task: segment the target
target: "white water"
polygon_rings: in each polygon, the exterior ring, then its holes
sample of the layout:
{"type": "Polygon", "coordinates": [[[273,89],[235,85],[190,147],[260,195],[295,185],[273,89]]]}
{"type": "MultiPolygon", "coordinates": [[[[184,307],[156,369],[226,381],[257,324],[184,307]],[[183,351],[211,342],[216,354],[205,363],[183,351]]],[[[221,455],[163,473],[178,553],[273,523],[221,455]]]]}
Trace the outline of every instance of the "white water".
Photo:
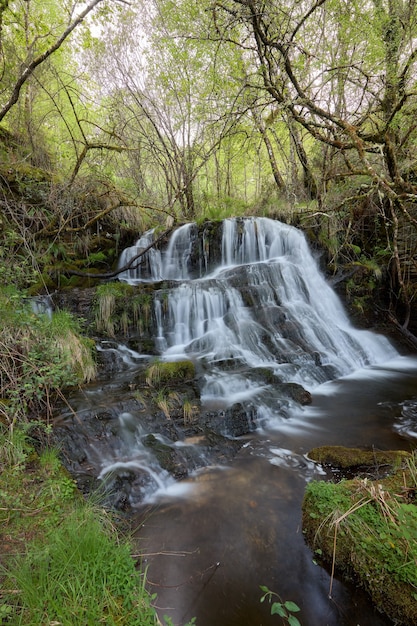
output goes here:
{"type": "MultiPolygon", "coordinates": [[[[400,357],[387,338],[353,328],[339,299],[322,275],[301,231],[269,219],[225,220],[220,241],[199,241],[195,223],[176,230],[166,250],[146,254],[139,267],[126,273],[120,278],[133,284],[163,280],[173,281],[154,295],[155,346],[163,359],[190,358],[195,362],[202,386],[203,409],[225,409],[238,402],[256,414],[257,431],[251,434],[226,472],[211,468],[180,483],[168,482],[149,459],[138,429],[132,434],[130,419],[120,419],[126,438],[103,467],[102,474],[134,470],[135,462],[144,472],[149,461],[149,479],[155,489],[146,500],[157,503],[150,522],[140,527],[140,543],[150,555],[149,578],[158,590],[158,606],[179,625],[194,616],[201,625],[246,626],[276,623],[276,616],[270,616],[270,607],[259,603],[259,584],[264,584],[301,606],[300,621],[307,626],[381,626],[384,621],[365,598],[362,604],[336,580],[331,600],[328,596],[329,582],[326,572],[316,565],[301,532],[301,504],[306,481],[319,477],[320,469],[308,459],[308,450],[318,445],[370,446],[387,449],[410,445],[410,438],[416,438],[417,402],[415,394],[417,360],[400,357]],[[313,393],[313,405],[301,408],[285,396],[285,384],[296,382],[313,393]]],[[[149,232],[120,261],[121,266],[152,241],[149,232]]],[[[175,443],[178,448],[195,442],[175,443]]]]}
{"type": "MultiPolygon", "coordinates": [[[[131,269],[120,275],[120,279],[135,284],[145,281],[172,280],[179,281],[168,291],[155,292],[154,315],[157,327],[156,344],[163,358],[173,360],[190,358],[201,365],[204,372],[202,399],[208,404],[221,401],[226,406],[255,397],[259,412],[274,420],[278,415],[274,403],[262,396],[271,396],[271,386],[252,379],[251,368],[269,368],[282,383],[295,382],[310,390],[328,380],[344,376],[357,369],[389,360],[397,354],[387,338],[352,327],[339,299],[321,273],[302,232],[295,228],[267,218],[226,219],[223,223],[221,246],[215,263],[215,253],[205,241],[200,244],[199,278],[191,278],[196,273],[195,262],[190,273],[192,248],[197,238],[196,224],[188,224],[179,228],[172,236],[166,251],[151,250],[145,254],[136,270],[131,269]]],[[[124,251],[120,261],[122,267],[152,240],[152,232],[148,232],[131,248],[124,251]]]]}

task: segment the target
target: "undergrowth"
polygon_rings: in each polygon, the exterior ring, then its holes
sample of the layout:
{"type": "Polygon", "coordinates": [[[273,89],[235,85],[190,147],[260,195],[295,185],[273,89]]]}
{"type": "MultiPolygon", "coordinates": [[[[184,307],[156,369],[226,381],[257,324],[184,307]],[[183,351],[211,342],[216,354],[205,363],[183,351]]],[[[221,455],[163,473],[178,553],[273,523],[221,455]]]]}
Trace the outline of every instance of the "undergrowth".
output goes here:
{"type": "Polygon", "coordinates": [[[52,414],[54,404],[57,398],[62,396],[61,390],[69,386],[88,381],[94,378],[96,369],[94,359],[94,343],[89,339],[81,336],[79,324],[68,311],[59,311],[49,314],[36,312],[32,309],[31,302],[15,289],[10,287],[0,289],[0,350],[2,357],[0,361],[0,421],[13,428],[15,424],[27,421],[35,416],[43,415],[47,424],[52,414]]]}
{"type": "Polygon", "coordinates": [[[11,435],[3,430],[0,434],[1,463],[0,482],[0,538],[3,549],[0,558],[0,624],[42,626],[55,624],[65,626],[95,626],[100,623],[108,625],[145,626],[157,624],[155,612],[151,605],[151,598],[145,590],[145,575],[135,567],[128,540],[121,537],[108,513],[92,502],[86,503],[78,494],[74,481],[63,469],[55,450],[46,450],[39,458],[28,445],[24,436],[17,430],[11,435]]]}

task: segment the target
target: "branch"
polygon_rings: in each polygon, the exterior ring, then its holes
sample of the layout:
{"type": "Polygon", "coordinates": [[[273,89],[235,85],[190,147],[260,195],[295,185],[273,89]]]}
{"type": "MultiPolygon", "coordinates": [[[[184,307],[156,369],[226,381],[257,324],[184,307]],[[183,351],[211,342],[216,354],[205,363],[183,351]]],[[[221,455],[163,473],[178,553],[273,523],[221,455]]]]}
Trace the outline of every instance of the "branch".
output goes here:
{"type": "Polygon", "coordinates": [[[69,25],[55,43],[51,45],[48,49],[34,59],[26,68],[22,73],[16,82],[11,95],[8,101],[0,110],[0,123],[9,111],[18,101],[21,89],[39,65],[40,65],[62,46],[62,45],[72,32],[84,19],[102,0],[92,0],[73,22],[69,25]]]}
{"type": "Polygon", "coordinates": [[[136,269],[138,266],[138,264],[132,265],[147,252],[155,246],[167,236],[170,234],[174,227],[170,227],[170,228],[164,231],[161,235],[145,248],[140,251],[140,252],[130,259],[130,261],[122,267],[112,272],[104,273],[94,273],[82,272],[74,270],[68,270],[66,273],[73,275],[89,278],[95,278],[106,279],[113,278],[117,276],[121,273],[130,269],[136,269]]]}

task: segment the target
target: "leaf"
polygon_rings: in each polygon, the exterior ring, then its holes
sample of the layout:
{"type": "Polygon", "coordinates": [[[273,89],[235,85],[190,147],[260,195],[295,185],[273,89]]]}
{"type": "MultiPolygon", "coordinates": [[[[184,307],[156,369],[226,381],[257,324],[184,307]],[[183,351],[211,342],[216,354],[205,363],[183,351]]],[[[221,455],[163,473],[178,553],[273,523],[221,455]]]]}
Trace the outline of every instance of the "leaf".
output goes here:
{"type": "Polygon", "coordinates": [[[295,603],[291,601],[286,601],[284,605],[288,611],[293,612],[298,612],[300,611],[300,607],[295,603]]]}
{"type": "Polygon", "coordinates": [[[287,617],[289,626],[301,626],[301,624],[297,618],[295,616],[291,615],[287,617]]]}
{"type": "Polygon", "coordinates": [[[287,613],[284,607],[281,603],[276,602],[272,604],[271,609],[271,615],[277,614],[282,617],[287,617],[287,613]]]}

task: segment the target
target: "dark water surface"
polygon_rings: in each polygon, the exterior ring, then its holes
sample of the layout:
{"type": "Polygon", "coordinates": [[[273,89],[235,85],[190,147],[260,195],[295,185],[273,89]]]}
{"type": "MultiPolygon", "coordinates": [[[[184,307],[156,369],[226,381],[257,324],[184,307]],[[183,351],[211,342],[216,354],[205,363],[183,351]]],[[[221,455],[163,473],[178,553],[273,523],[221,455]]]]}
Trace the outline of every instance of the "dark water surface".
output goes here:
{"type": "Polygon", "coordinates": [[[303,456],[313,447],[320,445],[373,446],[380,449],[414,449],[417,439],[417,358],[401,357],[385,365],[363,370],[343,379],[324,384],[313,391],[313,403],[289,419],[267,423],[269,427],[249,437],[232,466],[225,468],[209,468],[192,478],[177,485],[173,492],[158,495],[154,503],[138,513],[136,537],[148,568],[149,590],[158,594],[156,602],[160,616],[167,615],[179,626],[195,616],[197,626],[255,626],[280,624],[280,618],[269,614],[270,606],[260,603],[260,585],[266,585],[283,599],[295,601],[302,609],[297,615],[303,626],[380,626],[392,623],[375,612],[364,594],[336,580],[329,599],[330,576],[327,571],[315,563],[313,555],[304,542],[301,526],[301,505],[306,482],[314,478],[323,478],[321,471],[303,456]]]}

